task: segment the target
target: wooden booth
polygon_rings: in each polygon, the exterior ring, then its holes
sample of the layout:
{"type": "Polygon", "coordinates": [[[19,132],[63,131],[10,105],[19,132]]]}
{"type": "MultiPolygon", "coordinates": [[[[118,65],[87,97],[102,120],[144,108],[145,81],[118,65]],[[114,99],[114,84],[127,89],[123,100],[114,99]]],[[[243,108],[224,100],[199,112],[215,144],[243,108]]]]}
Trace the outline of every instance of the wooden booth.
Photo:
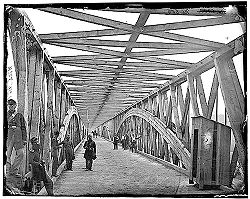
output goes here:
{"type": "Polygon", "coordinates": [[[230,168],[230,154],[231,132],[231,128],[227,126],[212,120],[206,118],[201,116],[192,118],[192,129],[191,162],[190,177],[189,182],[193,184],[195,180],[198,185],[200,189],[217,187],[221,185],[229,186],[230,168]]]}

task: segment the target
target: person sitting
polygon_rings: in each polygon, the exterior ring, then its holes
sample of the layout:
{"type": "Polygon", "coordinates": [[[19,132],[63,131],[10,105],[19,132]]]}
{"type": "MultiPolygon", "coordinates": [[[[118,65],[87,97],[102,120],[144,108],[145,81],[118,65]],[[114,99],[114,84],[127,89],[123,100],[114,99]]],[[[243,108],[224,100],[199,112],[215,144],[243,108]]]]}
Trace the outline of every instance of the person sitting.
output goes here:
{"type": "Polygon", "coordinates": [[[40,155],[41,151],[41,147],[39,143],[38,144],[38,140],[35,136],[31,139],[32,151],[30,151],[30,157],[29,162],[30,166],[30,170],[25,176],[26,181],[32,180],[30,181],[39,183],[42,182],[43,182],[46,190],[49,196],[53,196],[53,182],[47,173],[45,167],[45,162],[41,160],[40,155]]]}

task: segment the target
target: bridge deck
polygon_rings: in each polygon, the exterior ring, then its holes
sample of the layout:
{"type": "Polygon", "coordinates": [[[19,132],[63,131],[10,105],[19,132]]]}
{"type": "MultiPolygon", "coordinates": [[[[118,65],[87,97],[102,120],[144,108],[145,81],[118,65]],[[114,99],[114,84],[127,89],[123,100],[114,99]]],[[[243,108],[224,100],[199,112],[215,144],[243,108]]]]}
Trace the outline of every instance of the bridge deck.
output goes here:
{"type": "Polygon", "coordinates": [[[81,146],[76,155],[73,165],[73,171],[64,171],[55,183],[54,191],[55,195],[67,196],[84,196],[88,195],[101,196],[122,195],[139,195],[143,196],[158,195],[195,194],[212,193],[220,193],[224,192],[223,190],[209,191],[199,191],[192,185],[188,185],[188,177],[181,174],[176,171],[166,167],[159,163],[154,162],[140,155],[121,148],[120,146],[118,150],[113,150],[113,144],[101,138],[94,138],[97,145],[97,158],[94,162],[93,167],[93,171],[85,171],[85,159],[83,158],[84,150],[81,146]]]}

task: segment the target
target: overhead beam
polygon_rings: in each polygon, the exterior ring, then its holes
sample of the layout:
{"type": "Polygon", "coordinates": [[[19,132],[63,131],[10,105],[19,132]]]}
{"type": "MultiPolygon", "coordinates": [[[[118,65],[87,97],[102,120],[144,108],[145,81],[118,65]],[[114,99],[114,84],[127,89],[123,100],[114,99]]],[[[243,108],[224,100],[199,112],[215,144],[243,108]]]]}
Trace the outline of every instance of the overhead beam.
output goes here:
{"type": "Polygon", "coordinates": [[[211,26],[220,25],[226,24],[243,22],[245,20],[237,14],[231,14],[229,15],[225,15],[225,16],[207,19],[203,19],[197,20],[186,21],[171,23],[162,24],[152,25],[145,26],[142,32],[142,33],[149,32],[174,30],[183,29],[194,28],[211,26]]]}
{"type": "Polygon", "coordinates": [[[118,9],[106,8],[102,10],[107,11],[123,12],[132,13],[139,13],[145,11],[145,10],[151,13],[151,14],[155,14],[174,15],[182,15],[201,16],[221,16],[226,15],[226,11],[225,8],[211,7],[192,8],[175,9],[169,8],[154,9],[142,8],[132,8],[128,7],[123,9],[118,9]]]}
{"type": "Polygon", "coordinates": [[[195,44],[202,46],[210,47],[214,49],[218,49],[224,46],[225,44],[217,42],[215,42],[207,40],[197,38],[193,37],[187,36],[182,35],[168,32],[145,32],[147,33],[142,33],[151,36],[158,37],[162,38],[169,39],[176,41],[180,41],[183,42],[195,44]]]}
{"type": "Polygon", "coordinates": [[[39,8],[39,10],[66,17],[86,22],[104,26],[119,29],[124,30],[133,31],[133,27],[132,25],[117,21],[96,16],[68,9],[60,8],[56,8],[49,7],[45,8],[39,8]]]}
{"type": "Polygon", "coordinates": [[[49,40],[58,40],[67,39],[80,38],[95,37],[110,36],[121,35],[130,34],[130,32],[122,30],[116,29],[102,29],[104,30],[99,30],[83,31],[71,32],[57,33],[43,34],[39,34],[40,39],[41,37],[42,42],[46,42],[45,43],[49,40]]]}
{"type": "Polygon", "coordinates": [[[72,38],[74,39],[59,39],[43,40],[43,42],[48,44],[53,43],[60,43],[69,44],[84,45],[99,46],[118,47],[124,47],[130,45],[134,48],[146,48],[165,49],[205,49],[209,51],[214,50],[213,48],[192,44],[180,43],[174,43],[154,42],[136,42],[126,41],[112,40],[92,39],[72,38]]]}

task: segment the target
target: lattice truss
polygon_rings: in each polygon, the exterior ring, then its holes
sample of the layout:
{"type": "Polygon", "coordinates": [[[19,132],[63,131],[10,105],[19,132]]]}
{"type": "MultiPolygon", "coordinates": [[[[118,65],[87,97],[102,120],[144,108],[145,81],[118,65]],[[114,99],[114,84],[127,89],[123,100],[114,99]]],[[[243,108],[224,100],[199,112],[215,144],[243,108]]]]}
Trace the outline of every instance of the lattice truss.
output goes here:
{"type": "MultiPolygon", "coordinates": [[[[193,55],[203,53],[208,56],[225,46],[227,42],[221,42],[203,39],[185,35],[177,32],[180,30],[190,30],[194,31],[209,26],[218,27],[218,31],[221,31],[221,25],[227,25],[233,23],[239,23],[245,21],[235,12],[227,13],[223,8],[209,8],[203,9],[199,8],[185,9],[141,9],[127,8],[122,10],[108,9],[97,11],[102,13],[102,17],[90,14],[83,9],[73,9],[57,8],[47,7],[38,10],[69,18],[103,26],[105,28],[101,30],[82,31],[74,32],[70,31],[62,33],[41,34],[39,35],[43,43],[63,47],[90,52],[94,55],[60,56],[52,57],[54,64],[62,64],[69,67],[72,66],[79,67],[79,70],[69,70],[59,71],[60,76],[68,78],[64,82],[67,87],[74,102],[83,120],[89,120],[90,126],[95,127],[106,121],[115,115],[123,109],[148,96],[152,90],[159,88],[162,83],[166,83],[180,73],[202,63],[203,59],[187,62],[165,57],[171,55],[193,55]],[[136,23],[131,24],[115,20],[115,14],[113,19],[104,18],[106,12],[119,12],[121,15],[129,13],[136,13],[138,17],[136,23]],[[161,15],[163,19],[167,16],[180,15],[183,19],[178,22],[166,23],[158,21],[153,24],[147,25],[147,20],[157,15],[161,15]],[[126,41],[122,41],[116,38],[126,35],[130,38],[126,41]],[[146,35],[147,41],[140,41],[138,38],[146,35]],[[123,51],[112,50],[112,47],[118,47],[123,48],[123,51]],[[106,39],[107,36],[113,39],[106,39]],[[88,119],[86,114],[88,109],[88,119]]],[[[214,32],[206,32],[207,35],[216,33],[214,32]]]]}

